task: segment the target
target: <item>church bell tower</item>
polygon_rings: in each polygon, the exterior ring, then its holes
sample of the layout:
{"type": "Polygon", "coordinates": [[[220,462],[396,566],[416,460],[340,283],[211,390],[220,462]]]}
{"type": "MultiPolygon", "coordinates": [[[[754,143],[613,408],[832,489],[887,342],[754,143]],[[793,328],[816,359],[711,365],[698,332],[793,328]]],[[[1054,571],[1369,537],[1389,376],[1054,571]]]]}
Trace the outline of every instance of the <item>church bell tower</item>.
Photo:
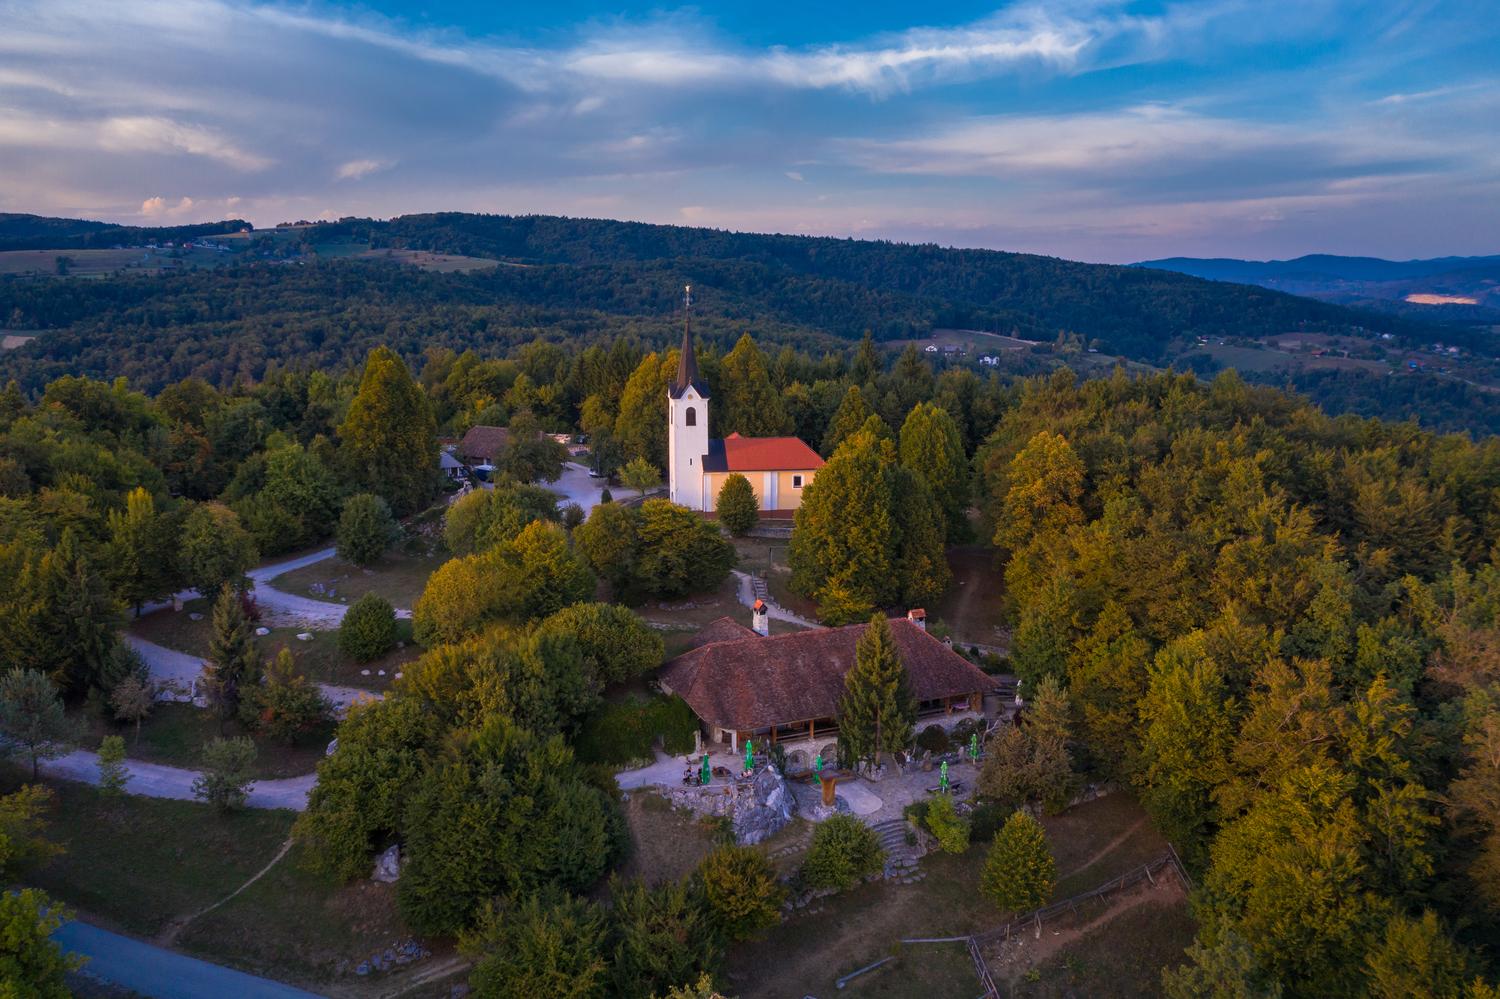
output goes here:
{"type": "Polygon", "coordinates": [[[708,452],[708,389],[699,377],[690,329],[691,287],[687,286],[684,296],[684,331],[676,375],[668,390],[669,420],[668,451],[669,499],[696,512],[711,508],[713,500],[704,495],[703,461],[708,452]]]}

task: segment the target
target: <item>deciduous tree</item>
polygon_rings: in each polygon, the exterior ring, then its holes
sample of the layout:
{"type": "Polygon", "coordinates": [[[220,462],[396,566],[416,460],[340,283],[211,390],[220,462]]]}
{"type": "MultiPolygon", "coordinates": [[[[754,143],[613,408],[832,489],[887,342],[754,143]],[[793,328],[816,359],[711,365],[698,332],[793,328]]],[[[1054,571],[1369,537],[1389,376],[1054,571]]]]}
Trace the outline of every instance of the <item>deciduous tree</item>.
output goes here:
{"type": "Polygon", "coordinates": [[[716,509],[720,524],[735,537],[743,536],[755,527],[759,518],[758,500],[748,479],[743,474],[733,473],[726,478],[717,498],[716,509]]]}
{"type": "Polygon", "coordinates": [[[367,566],[376,562],[399,536],[400,528],[395,520],[385,499],[372,493],[361,493],[350,497],[345,501],[339,516],[337,531],[337,553],[340,558],[359,566],[367,566]]]}

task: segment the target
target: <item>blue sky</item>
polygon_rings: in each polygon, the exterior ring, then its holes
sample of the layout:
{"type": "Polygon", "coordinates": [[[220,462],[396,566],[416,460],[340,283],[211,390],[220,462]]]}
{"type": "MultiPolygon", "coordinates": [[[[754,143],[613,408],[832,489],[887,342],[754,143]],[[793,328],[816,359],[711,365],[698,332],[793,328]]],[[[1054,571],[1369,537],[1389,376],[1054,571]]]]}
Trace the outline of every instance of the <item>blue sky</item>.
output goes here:
{"type": "Polygon", "coordinates": [[[1326,252],[1402,257],[1500,252],[1500,24],[1486,3],[1209,0],[1199,3],[793,3],[780,0],[686,7],[474,2],[250,3],[225,0],[0,0],[0,209],[158,223],[244,217],[262,226],[290,219],[448,210],[558,213],[772,231],[918,240],[1117,262],[1180,254],[1267,258],[1326,252]]]}

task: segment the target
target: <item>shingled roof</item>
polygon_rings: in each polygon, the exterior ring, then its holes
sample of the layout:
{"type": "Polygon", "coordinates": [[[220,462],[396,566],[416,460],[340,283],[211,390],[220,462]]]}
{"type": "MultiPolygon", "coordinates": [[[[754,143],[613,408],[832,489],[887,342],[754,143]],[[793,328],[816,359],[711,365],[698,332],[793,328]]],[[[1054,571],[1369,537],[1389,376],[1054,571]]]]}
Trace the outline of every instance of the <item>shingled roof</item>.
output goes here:
{"type": "Polygon", "coordinates": [[[467,431],[456,449],[459,456],[466,460],[478,459],[491,464],[501,453],[509,443],[510,435],[508,428],[482,425],[475,425],[467,431]]]}
{"type": "MultiPolygon", "coordinates": [[[[666,663],[658,677],[663,688],[684,698],[701,719],[719,728],[748,731],[836,716],[846,673],[854,664],[856,644],[868,625],[856,624],[838,628],[816,629],[769,637],[753,635],[706,642],[666,663]]],[[[896,649],[907,669],[911,692],[918,701],[965,696],[990,690],[996,682],[935,637],[904,618],[889,621],[896,649]]],[[[724,625],[739,627],[726,617],[709,625],[698,634],[733,634],[724,625]]]]}

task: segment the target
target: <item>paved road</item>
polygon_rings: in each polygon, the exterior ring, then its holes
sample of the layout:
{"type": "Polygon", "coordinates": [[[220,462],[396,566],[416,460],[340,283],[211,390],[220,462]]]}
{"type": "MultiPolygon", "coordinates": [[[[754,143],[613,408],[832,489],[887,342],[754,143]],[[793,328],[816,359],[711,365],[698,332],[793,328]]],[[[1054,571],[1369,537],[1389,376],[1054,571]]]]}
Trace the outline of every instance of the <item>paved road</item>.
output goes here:
{"type": "MultiPolygon", "coordinates": [[[[183,800],[196,800],[191,787],[199,772],[187,769],[127,759],[125,765],[131,777],[125,788],[127,793],[149,797],[183,800]]],[[[310,789],[316,784],[316,773],[311,773],[293,778],[255,780],[247,799],[247,806],[255,808],[305,810],[310,789]]],[[[41,772],[48,777],[98,784],[98,761],[96,753],[84,750],[76,750],[60,758],[41,763],[41,772]]]]}
{"type": "MultiPolygon", "coordinates": [[[[189,690],[201,673],[203,663],[201,658],[153,643],[127,632],[123,637],[142,657],[154,680],[175,680],[189,690]]],[[[382,699],[382,693],[352,687],[318,683],[320,690],[329,700],[337,717],[342,717],[350,704],[362,699],[382,699]]]]}
{"type": "Polygon", "coordinates": [[[551,483],[543,483],[548,490],[561,496],[560,507],[569,503],[576,503],[582,508],[586,516],[599,504],[602,490],[608,482],[604,479],[593,479],[588,474],[588,468],[575,462],[567,462],[559,479],[551,483]]]}
{"type": "Polygon", "coordinates": [[[317,994],[190,957],[73,920],[59,928],[53,936],[65,949],[87,956],[89,960],[85,968],[88,974],[155,999],[202,999],[206,997],[234,997],[238,999],[318,999],[317,994]]]}

